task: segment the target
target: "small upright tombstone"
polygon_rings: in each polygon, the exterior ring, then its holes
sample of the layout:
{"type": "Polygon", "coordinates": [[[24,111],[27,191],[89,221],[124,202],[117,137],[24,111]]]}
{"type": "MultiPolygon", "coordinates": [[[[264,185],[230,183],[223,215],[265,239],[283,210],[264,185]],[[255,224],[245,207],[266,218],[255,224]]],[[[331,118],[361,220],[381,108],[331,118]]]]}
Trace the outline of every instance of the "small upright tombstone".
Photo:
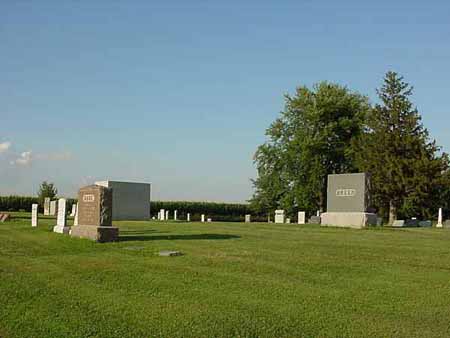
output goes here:
{"type": "Polygon", "coordinates": [[[285,218],[284,217],[284,210],[275,210],[275,223],[282,224],[280,223],[284,223],[285,218]]]}
{"type": "Polygon", "coordinates": [[[439,208],[438,217],[438,222],[436,226],[438,228],[442,228],[443,226],[443,217],[442,208],[439,208]]]}
{"type": "Polygon", "coordinates": [[[50,198],[48,197],[47,196],[44,200],[44,215],[46,216],[50,215],[50,198]]]}
{"type": "Polygon", "coordinates": [[[250,223],[251,221],[251,215],[250,214],[246,214],[245,217],[245,223],[250,223]]]}
{"type": "Polygon", "coordinates": [[[38,204],[32,204],[32,216],[31,223],[32,227],[37,227],[38,225],[38,204]]]}
{"type": "Polygon", "coordinates": [[[298,212],[298,224],[305,224],[306,218],[306,213],[304,212],[298,212]]]}
{"type": "Polygon", "coordinates": [[[57,220],[57,224],[53,229],[54,232],[59,233],[65,234],[69,234],[70,229],[71,228],[67,226],[66,215],[66,199],[62,198],[61,197],[58,201],[58,209],[57,220]]]}
{"type": "Polygon", "coordinates": [[[291,222],[290,218],[286,218],[286,223],[288,224],[292,223],[291,222]]]}
{"type": "Polygon", "coordinates": [[[187,213],[187,222],[190,222],[190,213],[187,213]]]}
{"type": "Polygon", "coordinates": [[[164,209],[160,209],[160,220],[162,221],[166,220],[164,219],[165,217],[165,211],[164,209]]]}
{"type": "Polygon", "coordinates": [[[75,226],[78,225],[78,202],[76,205],[76,211],[75,213],[73,225],[75,226]]]}
{"type": "Polygon", "coordinates": [[[208,217],[207,222],[212,222],[212,220],[213,219],[209,218],[208,217]]]}
{"type": "Polygon", "coordinates": [[[72,208],[70,216],[73,217],[75,216],[76,212],[77,205],[74,203],[73,205],[72,203],[72,208]]]}
{"type": "Polygon", "coordinates": [[[55,200],[50,202],[50,214],[51,216],[55,216],[57,211],[57,204],[56,206],[57,201],[55,200]]]}
{"type": "Polygon", "coordinates": [[[177,218],[177,210],[175,210],[174,213],[174,219],[176,222],[177,218]]]}
{"type": "Polygon", "coordinates": [[[165,219],[166,221],[169,220],[169,210],[166,210],[165,219]]]}
{"type": "Polygon", "coordinates": [[[79,203],[77,212],[78,216],[78,225],[72,227],[71,236],[91,239],[100,242],[109,242],[118,240],[119,230],[117,227],[113,227],[112,224],[113,192],[111,188],[95,185],[92,185],[81,188],[79,191],[78,198],[79,203]]]}
{"type": "Polygon", "coordinates": [[[205,216],[203,213],[201,216],[201,222],[205,222],[205,216]]]}

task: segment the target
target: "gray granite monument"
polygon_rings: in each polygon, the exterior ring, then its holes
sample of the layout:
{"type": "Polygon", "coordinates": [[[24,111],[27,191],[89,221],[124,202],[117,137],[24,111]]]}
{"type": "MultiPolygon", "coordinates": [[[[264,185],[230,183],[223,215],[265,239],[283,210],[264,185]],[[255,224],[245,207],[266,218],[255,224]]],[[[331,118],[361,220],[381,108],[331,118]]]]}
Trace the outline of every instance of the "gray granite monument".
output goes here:
{"type": "Polygon", "coordinates": [[[345,227],[362,228],[369,225],[377,225],[377,215],[368,211],[370,204],[370,197],[369,190],[370,182],[369,175],[365,173],[356,173],[354,174],[338,174],[328,175],[327,198],[327,212],[321,215],[321,225],[327,225],[345,227]]]}

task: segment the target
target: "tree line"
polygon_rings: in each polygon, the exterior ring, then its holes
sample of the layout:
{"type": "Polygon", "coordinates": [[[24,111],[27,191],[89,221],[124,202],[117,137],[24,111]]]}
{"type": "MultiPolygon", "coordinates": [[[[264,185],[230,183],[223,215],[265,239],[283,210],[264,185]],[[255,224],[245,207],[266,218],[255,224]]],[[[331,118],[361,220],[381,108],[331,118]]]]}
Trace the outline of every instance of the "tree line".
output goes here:
{"type": "Polygon", "coordinates": [[[310,88],[303,86],[297,88],[295,94],[285,96],[285,107],[281,114],[266,131],[267,141],[259,146],[254,156],[258,176],[253,182],[255,192],[250,201],[253,209],[258,212],[266,212],[272,214],[275,209],[283,209],[292,215],[299,210],[313,212],[326,209],[327,174],[366,172],[371,175],[371,202],[373,209],[390,222],[400,217],[433,217],[439,207],[448,207],[450,184],[449,158],[430,136],[422,122],[420,113],[410,100],[414,89],[396,72],[387,72],[382,85],[377,91],[379,102],[373,105],[366,96],[335,83],[321,82],[310,88]]]}

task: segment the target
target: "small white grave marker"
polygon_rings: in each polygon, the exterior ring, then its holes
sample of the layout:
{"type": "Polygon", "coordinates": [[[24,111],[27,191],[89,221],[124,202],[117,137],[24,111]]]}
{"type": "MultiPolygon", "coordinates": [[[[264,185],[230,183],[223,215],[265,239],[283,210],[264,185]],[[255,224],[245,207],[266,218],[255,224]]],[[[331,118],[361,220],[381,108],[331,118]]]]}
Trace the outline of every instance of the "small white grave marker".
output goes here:
{"type": "Polygon", "coordinates": [[[305,224],[306,218],[306,213],[304,212],[298,212],[298,224],[305,224]]]}
{"type": "Polygon", "coordinates": [[[439,208],[438,218],[438,222],[436,226],[438,228],[442,228],[443,226],[443,217],[442,208],[439,208]]]}
{"type": "Polygon", "coordinates": [[[53,229],[53,231],[59,233],[68,234],[70,229],[67,225],[66,220],[66,199],[62,198],[61,197],[58,201],[58,207],[57,224],[53,229]]]}
{"type": "Polygon", "coordinates": [[[32,227],[37,227],[38,225],[38,204],[32,204],[32,218],[31,223],[32,227]]]}

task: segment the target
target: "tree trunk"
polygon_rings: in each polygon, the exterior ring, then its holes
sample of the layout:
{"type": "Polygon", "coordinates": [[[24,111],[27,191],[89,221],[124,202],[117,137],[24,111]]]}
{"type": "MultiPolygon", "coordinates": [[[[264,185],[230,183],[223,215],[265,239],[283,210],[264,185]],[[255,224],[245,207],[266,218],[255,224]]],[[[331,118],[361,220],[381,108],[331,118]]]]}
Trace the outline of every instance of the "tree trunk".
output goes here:
{"type": "Polygon", "coordinates": [[[393,224],[397,217],[397,210],[392,200],[390,200],[389,205],[389,225],[391,225],[393,224]]]}

